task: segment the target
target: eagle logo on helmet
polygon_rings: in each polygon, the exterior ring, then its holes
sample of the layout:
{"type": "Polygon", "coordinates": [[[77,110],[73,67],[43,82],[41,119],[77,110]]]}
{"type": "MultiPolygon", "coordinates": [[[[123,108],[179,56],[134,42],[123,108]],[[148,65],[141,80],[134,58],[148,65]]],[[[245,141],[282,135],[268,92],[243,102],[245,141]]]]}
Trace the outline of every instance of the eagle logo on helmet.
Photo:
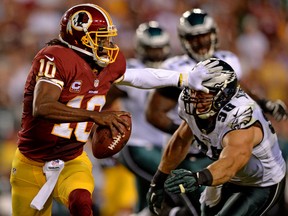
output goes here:
{"type": "Polygon", "coordinates": [[[78,11],[71,16],[71,18],[67,24],[67,32],[69,32],[72,36],[72,28],[73,28],[78,31],[86,31],[92,23],[93,22],[92,17],[92,16],[89,12],[85,11],[81,10],[83,11],[78,11]]]}

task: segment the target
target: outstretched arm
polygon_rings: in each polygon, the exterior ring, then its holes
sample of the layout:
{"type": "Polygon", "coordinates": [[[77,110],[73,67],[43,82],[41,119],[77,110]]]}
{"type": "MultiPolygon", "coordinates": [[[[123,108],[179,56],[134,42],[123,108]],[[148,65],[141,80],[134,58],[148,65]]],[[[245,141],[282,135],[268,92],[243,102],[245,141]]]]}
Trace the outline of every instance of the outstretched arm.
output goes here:
{"type": "Polygon", "coordinates": [[[175,169],[185,157],[188,152],[191,141],[193,136],[191,131],[188,125],[183,122],[178,129],[171,138],[169,142],[166,147],[160,163],[159,167],[152,180],[150,186],[149,190],[147,194],[147,201],[150,211],[159,216],[159,209],[161,209],[161,204],[163,199],[164,189],[164,183],[169,174],[171,170],[175,169]]]}
{"type": "Polygon", "coordinates": [[[148,89],[165,87],[166,86],[177,86],[188,85],[184,82],[186,81],[187,83],[188,73],[182,73],[177,71],[173,71],[162,69],[148,68],[136,69],[132,68],[127,68],[122,81],[116,84],[132,86],[139,88],[148,89]]]}
{"type": "Polygon", "coordinates": [[[211,64],[209,58],[208,60],[198,63],[192,70],[187,73],[169,70],[161,69],[148,68],[140,69],[126,69],[124,76],[114,82],[117,84],[128,85],[133,86],[139,88],[149,89],[154,88],[159,88],[167,86],[188,87],[197,90],[203,91],[208,93],[209,92],[208,88],[204,87],[202,84],[203,81],[211,78],[220,75],[222,70],[222,66],[218,66],[219,61],[213,61],[211,64]]]}
{"type": "Polygon", "coordinates": [[[206,185],[211,186],[220,185],[227,182],[242,168],[246,165],[250,158],[252,153],[253,147],[260,143],[262,139],[263,135],[261,128],[257,124],[246,129],[235,130],[230,132],[226,134],[222,141],[223,149],[218,160],[209,165],[206,169],[196,173],[183,169],[173,170],[171,175],[165,182],[165,187],[169,192],[174,193],[179,193],[192,192],[196,190],[200,185],[206,185]]]}
{"type": "Polygon", "coordinates": [[[172,170],[176,168],[185,158],[188,152],[193,139],[193,135],[191,130],[187,123],[183,121],[182,123],[172,136],[169,141],[167,145],[166,145],[159,165],[159,169],[161,172],[169,174],[172,170]]]}

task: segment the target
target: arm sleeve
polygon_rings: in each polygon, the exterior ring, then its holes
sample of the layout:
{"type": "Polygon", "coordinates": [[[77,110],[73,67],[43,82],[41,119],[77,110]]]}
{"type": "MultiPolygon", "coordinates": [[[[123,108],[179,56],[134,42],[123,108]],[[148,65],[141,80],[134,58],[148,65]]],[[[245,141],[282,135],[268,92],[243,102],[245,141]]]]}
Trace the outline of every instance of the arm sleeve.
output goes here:
{"type": "Polygon", "coordinates": [[[147,68],[142,68],[140,69],[126,69],[126,71],[124,75],[124,78],[119,82],[116,84],[132,86],[139,88],[146,89],[159,88],[167,86],[180,86],[184,85],[187,81],[188,74],[186,73],[182,73],[177,71],[161,69],[147,68]]]}

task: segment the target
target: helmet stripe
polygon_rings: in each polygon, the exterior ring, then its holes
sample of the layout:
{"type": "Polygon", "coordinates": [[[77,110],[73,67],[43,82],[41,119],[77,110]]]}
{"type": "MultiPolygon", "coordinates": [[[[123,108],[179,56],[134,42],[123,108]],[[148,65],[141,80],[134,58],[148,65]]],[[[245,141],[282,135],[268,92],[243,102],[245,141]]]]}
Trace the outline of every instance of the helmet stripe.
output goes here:
{"type": "Polygon", "coordinates": [[[91,4],[91,6],[97,9],[102,13],[106,20],[109,26],[112,26],[113,24],[112,18],[111,17],[109,13],[105,10],[99,6],[97,5],[91,4]]]}

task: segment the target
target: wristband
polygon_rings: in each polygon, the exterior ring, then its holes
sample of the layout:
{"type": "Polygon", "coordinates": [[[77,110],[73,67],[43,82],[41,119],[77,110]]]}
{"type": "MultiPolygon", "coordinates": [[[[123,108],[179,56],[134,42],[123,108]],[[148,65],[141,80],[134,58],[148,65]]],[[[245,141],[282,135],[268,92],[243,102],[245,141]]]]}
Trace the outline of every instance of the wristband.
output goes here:
{"type": "Polygon", "coordinates": [[[213,177],[211,173],[208,169],[205,169],[199,172],[197,172],[198,184],[200,185],[211,186],[213,181],[213,177]]]}
{"type": "Polygon", "coordinates": [[[187,87],[188,85],[188,73],[180,73],[179,79],[178,82],[178,87],[187,87]]]}
{"type": "Polygon", "coordinates": [[[163,186],[164,184],[164,183],[169,175],[170,174],[166,174],[161,171],[158,169],[153,178],[152,182],[153,184],[157,184],[157,186],[163,186]]]}
{"type": "Polygon", "coordinates": [[[261,100],[257,100],[257,102],[262,109],[266,112],[269,110],[267,108],[266,105],[268,101],[269,100],[263,99],[259,99],[261,100]]]}

